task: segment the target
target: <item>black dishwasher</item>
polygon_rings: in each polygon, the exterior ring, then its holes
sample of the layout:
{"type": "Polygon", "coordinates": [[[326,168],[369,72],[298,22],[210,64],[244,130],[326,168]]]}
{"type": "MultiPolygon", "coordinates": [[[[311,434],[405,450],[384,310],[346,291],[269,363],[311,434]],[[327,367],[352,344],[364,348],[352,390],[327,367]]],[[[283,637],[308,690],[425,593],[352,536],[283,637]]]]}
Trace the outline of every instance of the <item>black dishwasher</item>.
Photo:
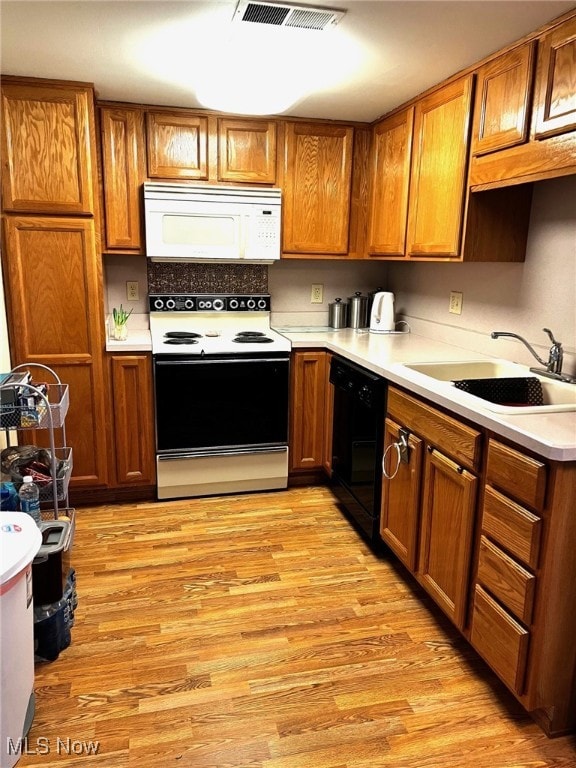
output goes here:
{"type": "Polygon", "coordinates": [[[334,386],[334,410],[332,456],[332,488],[341,504],[363,534],[374,544],[380,544],[379,526],[380,514],[382,464],[387,383],[385,379],[364,368],[335,355],[331,360],[330,381],[334,386]]]}

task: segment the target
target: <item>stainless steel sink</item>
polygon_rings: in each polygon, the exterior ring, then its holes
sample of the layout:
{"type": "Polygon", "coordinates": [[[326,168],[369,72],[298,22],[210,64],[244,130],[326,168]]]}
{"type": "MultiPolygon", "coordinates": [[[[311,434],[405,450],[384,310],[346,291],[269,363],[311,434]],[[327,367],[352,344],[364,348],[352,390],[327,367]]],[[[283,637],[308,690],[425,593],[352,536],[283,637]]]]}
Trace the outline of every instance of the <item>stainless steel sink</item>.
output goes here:
{"type": "MultiPolygon", "coordinates": [[[[406,364],[402,367],[441,383],[442,388],[452,388],[454,396],[460,400],[495,412],[507,414],[522,414],[576,411],[576,385],[552,380],[534,374],[526,367],[503,360],[472,360],[468,361],[449,361],[406,364]],[[534,377],[539,380],[542,391],[542,405],[506,404],[492,402],[469,392],[465,392],[455,389],[454,381],[481,379],[492,380],[497,383],[507,378],[522,378],[525,377],[534,377]]],[[[437,384],[435,390],[440,391],[437,384]]]]}

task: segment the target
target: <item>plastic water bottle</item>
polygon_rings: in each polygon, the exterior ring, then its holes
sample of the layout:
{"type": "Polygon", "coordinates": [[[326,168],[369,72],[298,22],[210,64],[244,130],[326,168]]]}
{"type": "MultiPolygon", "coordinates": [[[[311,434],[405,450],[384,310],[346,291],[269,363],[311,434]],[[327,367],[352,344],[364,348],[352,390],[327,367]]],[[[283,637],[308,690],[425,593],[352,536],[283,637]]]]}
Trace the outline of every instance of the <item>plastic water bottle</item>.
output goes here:
{"type": "Polygon", "coordinates": [[[39,495],[39,488],[33,481],[32,476],[25,476],[19,491],[20,506],[20,510],[30,515],[39,526],[41,522],[41,517],[39,495]]]}

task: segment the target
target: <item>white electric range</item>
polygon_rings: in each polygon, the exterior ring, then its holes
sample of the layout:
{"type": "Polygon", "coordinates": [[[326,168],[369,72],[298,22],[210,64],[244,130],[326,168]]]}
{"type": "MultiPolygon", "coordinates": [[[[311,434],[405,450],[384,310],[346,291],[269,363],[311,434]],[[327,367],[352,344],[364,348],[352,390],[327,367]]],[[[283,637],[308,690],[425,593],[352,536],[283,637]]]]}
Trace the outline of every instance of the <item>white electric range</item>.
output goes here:
{"type": "Polygon", "coordinates": [[[288,405],[290,341],[270,328],[270,296],[266,294],[238,295],[154,294],[149,299],[154,372],[158,498],[176,498],[287,487],[288,463],[288,405]]]}

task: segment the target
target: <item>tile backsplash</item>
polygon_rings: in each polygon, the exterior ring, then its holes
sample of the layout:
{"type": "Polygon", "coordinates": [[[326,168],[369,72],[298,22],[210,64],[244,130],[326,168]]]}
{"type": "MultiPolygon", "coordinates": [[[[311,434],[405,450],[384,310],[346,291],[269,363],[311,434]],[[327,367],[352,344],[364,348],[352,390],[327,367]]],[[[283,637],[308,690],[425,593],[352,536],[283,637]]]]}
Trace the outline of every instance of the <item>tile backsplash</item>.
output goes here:
{"type": "Polygon", "coordinates": [[[216,264],[204,264],[149,262],[148,267],[148,287],[149,293],[194,293],[217,294],[268,293],[268,269],[266,265],[216,264]]]}

